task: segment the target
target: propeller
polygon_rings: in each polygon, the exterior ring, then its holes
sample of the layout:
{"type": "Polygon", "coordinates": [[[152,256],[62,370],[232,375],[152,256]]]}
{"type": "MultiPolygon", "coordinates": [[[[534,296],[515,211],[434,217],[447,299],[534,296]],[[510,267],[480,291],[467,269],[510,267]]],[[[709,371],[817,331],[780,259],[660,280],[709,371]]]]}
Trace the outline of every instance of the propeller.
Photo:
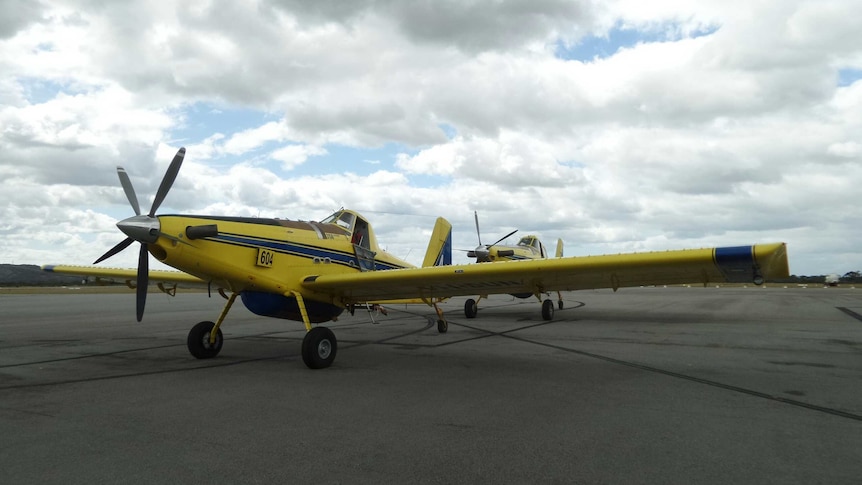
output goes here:
{"type": "Polygon", "coordinates": [[[128,236],[96,260],[93,264],[97,264],[119,253],[136,241],[141,244],[138,260],[136,283],[136,314],[138,323],[142,320],[147,295],[148,277],[148,245],[156,242],[160,236],[166,236],[160,229],[160,223],[155,213],[164,200],[176,178],[182,164],[185,154],[185,148],[180,148],[177,152],[167,170],[159,186],[148,214],[142,215],[135,191],[128,175],[122,167],[117,167],[119,179],[128,200],[136,215],[118,222],[117,227],[128,236]]]}
{"type": "MultiPolygon", "coordinates": [[[[482,245],[479,227],[478,215],[476,211],[474,211],[475,222],[479,244],[474,250],[468,251],[467,256],[476,258],[478,262],[490,262],[490,248],[498,244],[517,232],[517,229],[502,237],[492,244],[488,245],[482,245]]],[[[511,256],[514,252],[510,250],[503,252],[498,252],[498,256],[511,256]]]]}

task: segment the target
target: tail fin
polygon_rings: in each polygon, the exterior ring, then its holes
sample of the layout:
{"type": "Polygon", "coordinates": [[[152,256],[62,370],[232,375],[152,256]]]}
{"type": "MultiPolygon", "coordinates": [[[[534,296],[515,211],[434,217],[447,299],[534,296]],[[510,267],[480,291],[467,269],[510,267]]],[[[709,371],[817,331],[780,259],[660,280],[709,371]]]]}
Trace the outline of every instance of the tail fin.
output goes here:
{"type": "Polygon", "coordinates": [[[452,226],[445,218],[438,217],[435,224],[425,257],[423,263],[422,267],[452,265],[452,226]]]}
{"type": "Polygon", "coordinates": [[[563,257],[563,243],[562,239],[558,239],[557,244],[555,258],[559,258],[563,257]]]}

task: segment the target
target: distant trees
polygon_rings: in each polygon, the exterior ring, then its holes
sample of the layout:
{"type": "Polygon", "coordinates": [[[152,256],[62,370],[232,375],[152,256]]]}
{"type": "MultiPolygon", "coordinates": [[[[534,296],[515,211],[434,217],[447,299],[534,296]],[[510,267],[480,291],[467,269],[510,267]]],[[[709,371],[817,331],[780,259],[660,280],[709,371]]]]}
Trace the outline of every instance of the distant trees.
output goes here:
{"type": "Polygon", "coordinates": [[[858,271],[849,271],[843,275],[840,279],[843,282],[849,282],[856,283],[862,281],[862,272],[858,271]]]}
{"type": "MultiPolygon", "coordinates": [[[[779,279],[774,282],[787,283],[810,284],[825,284],[827,275],[816,275],[812,276],[798,275],[793,275],[788,278],[779,279]]],[[[839,277],[839,283],[862,283],[862,271],[850,271],[839,277]]]]}

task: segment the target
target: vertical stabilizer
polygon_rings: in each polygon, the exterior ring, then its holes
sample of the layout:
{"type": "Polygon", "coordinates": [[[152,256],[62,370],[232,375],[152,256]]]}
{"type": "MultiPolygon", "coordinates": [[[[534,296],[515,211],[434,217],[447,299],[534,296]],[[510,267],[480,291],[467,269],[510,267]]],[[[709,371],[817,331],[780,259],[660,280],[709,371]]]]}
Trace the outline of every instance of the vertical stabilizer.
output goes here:
{"type": "Polygon", "coordinates": [[[452,265],[452,226],[445,218],[438,217],[435,224],[422,267],[452,265]]]}
{"type": "Polygon", "coordinates": [[[563,243],[562,239],[558,239],[556,249],[555,258],[559,258],[563,257],[563,243]]]}

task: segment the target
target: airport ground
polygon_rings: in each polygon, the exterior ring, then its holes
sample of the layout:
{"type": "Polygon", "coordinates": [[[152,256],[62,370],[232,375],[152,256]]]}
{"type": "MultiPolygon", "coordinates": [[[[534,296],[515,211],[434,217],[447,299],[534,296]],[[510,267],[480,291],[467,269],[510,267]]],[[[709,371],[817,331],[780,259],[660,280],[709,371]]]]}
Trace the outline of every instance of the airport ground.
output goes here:
{"type": "Polygon", "coordinates": [[[862,460],[862,288],[687,288],[677,287],[565,292],[565,307],[549,322],[542,320],[538,303],[499,295],[481,303],[478,319],[463,318],[463,297],[443,304],[450,323],[448,334],[437,334],[434,313],[429,307],[391,307],[388,316],[358,312],[330,325],[340,341],[335,365],[315,372],[306,368],[300,358],[301,324],[258,317],[236,304],[224,326],[225,344],[218,358],[198,361],[186,352],[186,334],[195,322],[216,319],[223,300],[203,293],[150,294],[143,323],[134,322],[134,293],[0,294],[0,468],[3,483],[382,483],[860,483],[862,460]]]}

